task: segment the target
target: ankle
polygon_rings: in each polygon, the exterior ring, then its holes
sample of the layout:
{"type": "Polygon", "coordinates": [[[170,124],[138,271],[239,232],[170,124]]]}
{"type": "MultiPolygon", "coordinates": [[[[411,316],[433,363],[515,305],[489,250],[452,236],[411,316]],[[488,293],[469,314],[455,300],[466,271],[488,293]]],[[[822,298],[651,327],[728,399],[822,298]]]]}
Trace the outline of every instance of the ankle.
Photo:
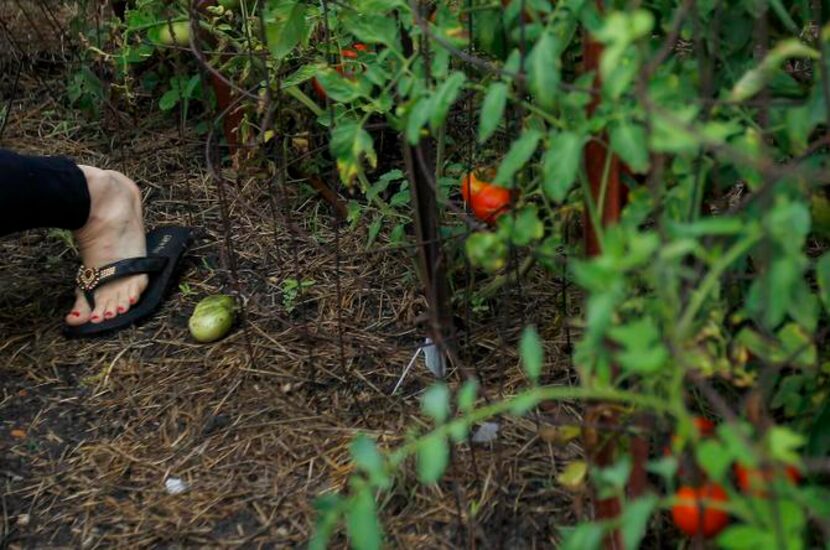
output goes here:
{"type": "Polygon", "coordinates": [[[132,181],[116,172],[108,170],[103,170],[93,167],[81,166],[87,181],[90,198],[90,210],[87,225],[110,220],[125,220],[130,218],[131,210],[136,208],[140,209],[140,195],[138,189],[132,181]]]}

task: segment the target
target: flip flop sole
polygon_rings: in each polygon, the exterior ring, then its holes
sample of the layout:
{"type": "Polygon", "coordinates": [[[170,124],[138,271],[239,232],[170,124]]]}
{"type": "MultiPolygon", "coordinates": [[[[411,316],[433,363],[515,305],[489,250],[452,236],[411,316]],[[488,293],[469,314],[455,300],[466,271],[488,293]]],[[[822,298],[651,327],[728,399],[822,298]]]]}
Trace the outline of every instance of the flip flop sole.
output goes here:
{"type": "Polygon", "coordinates": [[[77,326],[64,325],[63,332],[68,337],[73,338],[97,336],[122,329],[144,319],[153,313],[163,301],[164,295],[172,279],[179,261],[185,250],[192,233],[190,228],[178,226],[166,226],[151,231],[146,235],[147,256],[160,256],[165,257],[169,260],[162,271],[149,275],[148,285],[137,303],[124,314],[119,314],[115,318],[98,323],[88,323],[77,326]]]}

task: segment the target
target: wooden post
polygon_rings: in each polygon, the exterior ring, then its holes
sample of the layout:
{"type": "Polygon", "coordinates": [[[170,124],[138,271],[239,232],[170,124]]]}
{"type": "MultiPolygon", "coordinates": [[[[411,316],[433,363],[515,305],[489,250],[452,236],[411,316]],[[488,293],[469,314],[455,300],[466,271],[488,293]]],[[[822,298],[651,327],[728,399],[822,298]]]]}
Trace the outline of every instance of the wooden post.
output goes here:
{"type": "MultiPolygon", "coordinates": [[[[603,227],[618,222],[627,196],[621,177],[624,168],[618,157],[603,144],[594,139],[585,146],[585,166],[592,200],[599,211],[598,216],[603,227]],[[602,193],[603,181],[605,179],[605,191],[602,205],[598,204],[602,193]]],[[[617,438],[604,437],[601,429],[593,427],[619,423],[619,418],[612,408],[599,403],[589,405],[585,415],[587,427],[583,429],[583,441],[588,462],[600,468],[611,466],[616,459],[616,448],[617,438]]],[[[588,108],[589,115],[593,113],[600,101],[601,80],[598,69],[603,45],[593,40],[587,32],[583,35],[583,59],[585,71],[597,71],[592,87],[594,94],[588,108]]],[[[620,516],[621,504],[619,497],[614,497],[595,500],[595,517],[599,520],[607,520],[620,516]]],[[[588,257],[601,254],[601,247],[586,204],[583,215],[585,231],[585,250],[588,257]]],[[[644,463],[635,465],[630,480],[631,495],[641,494],[645,484],[644,463]]],[[[615,529],[605,537],[604,544],[605,549],[618,550],[624,547],[619,529],[615,529]]],[[[631,441],[635,462],[641,462],[644,446],[644,441],[631,441]]],[[[648,447],[645,441],[646,460],[648,447]]],[[[597,5],[602,9],[600,0],[597,5]]]]}

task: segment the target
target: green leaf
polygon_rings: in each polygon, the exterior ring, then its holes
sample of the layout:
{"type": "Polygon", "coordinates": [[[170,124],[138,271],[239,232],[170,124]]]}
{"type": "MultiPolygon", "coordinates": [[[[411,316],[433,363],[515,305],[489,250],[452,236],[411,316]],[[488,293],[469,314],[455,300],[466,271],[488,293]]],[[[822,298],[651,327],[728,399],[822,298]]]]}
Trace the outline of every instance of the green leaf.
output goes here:
{"type": "Polygon", "coordinates": [[[450,409],[450,392],[446,384],[438,382],[426,390],[422,398],[422,410],[438,424],[443,423],[449,415],[450,409]]]}
{"type": "Polygon", "coordinates": [[[624,455],[611,466],[604,468],[598,469],[593,472],[598,485],[601,487],[604,485],[617,490],[622,490],[625,486],[629,478],[631,472],[632,466],[630,457],[624,455]]]}
{"type": "Polygon", "coordinates": [[[617,153],[622,160],[636,173],[647,173],[649,166],[649,158],[646,133],[644,127],[640,124],[624,121],[622,124],[614,125],[610,128],[610,144],[613,151],[617,153]]]}
{"type": "Polygon", "coordinates": [[[419,480],[424,484],[436,483],[442,476],[449,462],[449,447],[447,442],[444,437],[436,433],[431,433],[423,438],[418,444],[417,455],[417,465],[419,480]]]}
{"type": "Polygon", "coordinates": [[[296,86],[304,82],[309,80],[318,74],[325,65],[320,64],[310,63],[302,66],[293,73],[280,81],[280,89],[284,89],[289,87],[296,86]]]}
{"type": "Polygon", "coordinates": [[[495,184],[510,188],[514,187],[512,179],[516,172],[524,166],[534,153],[542,136],[540,131],[533,129],[528,129],[517,139],[512,143],[508,152],[500,164],[494,182],[495,184]]]}
{"type": "Polygon", "coordinates": [[[306,31],[306,6],[304,2],[295,0],[279,0],[265,18],[265,29],[268,45],[273,56],[277,59],[281,59],[288,55],[301,41],[306,31]]]}
{"type": "Polygon", "coordinates": [[[521,209],[512,216],[503,216],[499,218],[499,233],[507,239],[517,246],[526,246],[540,239],[544,236],[544,225],[539,216],[538,209],[534,204],[521,209]]]}
{"type": "Polygon", "coordinates": [[[332,132],[330,147],[331,152],[335,158],[341,179],[345,183],[350,183],[361,170],[361,165],[364,160],[373,168],[377,166],[377,156],[374,149],[372,137],[365,131],[359,122],[351,120],[346,120],[339,123],[332,132]]]}
{"type": "Polygon", "coordinates": [[[397,40],[397,28],[396,18],[388,16],[361,10],[362,11],[346,11],[344,17],[343,23],[347,29],[357,37],[360,41],[368,43],[378,43],[386,45],[392,50],[399,51],[400,47],[397,40]]]}
{"type": "Polygon", "coordinates": [[[595,550],[600,548],[605,533],[605,529],[601,524],[595,523],[582,523],[566,532],[561,547],[562,550],[595,550]]]}
{"type": "Polygon", "coordinates": [[[524,329],[522,334],[519,346],[519,350],[522,364],[524,370],[529,379],[535,384],[538,382],[542,370],[544,355],[541,340],[534,326],[529,326],[524,329]]]}
{"type": "Polygon", "coordinates": [[[639,548],[640,543],[645,533],[650,517],[659,501],[656,495],[648,494],[626,504],[620,517],[621,529],[621,533],[623,541],[623,548],[632,549],[639,548]]]}
{"type": "Polygon", "coordinates": [[[379,215],[372,221],[369,227],[368,232],[368,237],[367,241],[366,248],[368,250],[376,239],[382,227],[383,221],[383,216],[379,215]]]}
{"type": "Polygon", "coordinates": [[[421,138],[421,130],[424,124],[429,120],[431,111],[431,102],[427,97],[422,97],[416,101],[413,107],[409,110],[407,118],[405,134],[408,142],[413,145],[417,144],[421,138]]]}
{"type": "Polygon", "coordinates": [[[475,404],[478,388],[478,382],[473,378],[466,380],[457,393],[457,397],[458,409],[463,413],[467,413],[472,410],[475,404]]]}
{"type": "Polygon", "coordinates": [[[774,540],[775,534],[751,525],[735,525],[726,529],[718,536],[717,541],[719,547],[728,550],[750,550],[756,548],[765,548],[770,540],[774,540]]]}
{"type": "Polygon", "coordinates": [[[638,320],[632,321],[620,326],[613,327],[609,332],[611,339],[620,344],[624,349],[614,354],[623,369],[630,372],[645,373],[652,373],[657,371],[665,364],[669,357],[669,353],[665,346],[660,340],[660,333],[656,323],[651,317],[647,316],[638,320]]]}
{"type": "Polygon", "coordinates": [[[730,455],[718,441],[712,439],[708,439],[701,442],[696,449],[696,453],[698,462],[707,474],[715,481],[719,481],[723,480],[733,459],[730,455]]]}
{"type": "Polygon", "coordinates": [[[371,487],[367,484],[363,484],[349,500],[349,504],[346,508],[346,518],[347,528],[352,547],[359,550],[373,550],[380,549],[382,545],[382,535],[381,526],[377,516],[376,506],[371,487]]]}
{"type": "Polygon", "coordinates": [[[815,269],[817,284],[818,282],[819,296],[827,311],[830,312],[830,252],[825,252],[816,263],[815,269]]]}
{"type": "Polygon", "coordinates": [[[543,107],[549,109],[554,108],[559,92],[559,86],[561,78],[561,72],[560,48],[556,36],[550,32],[544,32],[530,52],[527,59],[527,68],[530,92],[539,104],[543,107]]]}
{"type": "Polygon", "coordinates": [[[434,132],[443,124],[449,110],[452,105],[456,100],[466,80],[466,76],[463,72],[455,71],[437,88],[430,101],[430,109],[431,109],[429,121],[431,130],[434,132]]]}
{"type": "Polygon", "coordinates": [[[560,202],[564,200],[576,179],[582,160],[582,150],[584,143],[584,137],[574,132],[557,132],[553,131],[549,140],[548,147],[543,157],[543,188],[548,197],[555,202],[560,202]]]}
{"type": "Polygon", "coordinates": [[[316,518],[313,535],[309,543],[309,550],[324,550],[328,547],[328,543],[332,533],[337,524],[341,513],[342,497],[338,494],[328,494],[317,497],[314,501],[313,506],[316,514],[316,518]]]}
{"type": "Polygon", "coordinates": [[[816,50],[806,45],[796,38],[789,38],[781,42],[768,52],[766,56],[759,65],[747,71],[734,86],[729,97],[731,101],[743,101],[752,97],[760,91],[773,76],[784,61],[789,58],[798,58],[817,59],[821,56],[816,50]]]}
{"type": "Polygon", "coordinates": [[[368,474],[370,480],[375,486],[382,487],[388,486],[389,480],[388,476],[386,472],[383,457],[377,449],[375,442],[364,434],[359,434],[352,443],[350,449],[352,459],[358,468],[368,474]]]}
{"type": "Polygon", "coordinates": [[[368,90],[361,80],[352,76],[345,75],[330,67],[327,67],[317,71],[315,78],[325,91],[329,98],[336,102],[348,103],[366,95],[368,90]]]}
{"type": "Polygon", "coordinates": [[[807,451],[810,456],[817,457],[824,457],[830,454],[830,400],[826,400],[821,410],[812,423],[807,444],[807,451]]]}
{"type": "Polygon", "coordinates": [[[480,119],[478,131],[478,139],[479,143],[484,143],[492,136],[502,119],[507,99],[508,85],[503,82],[494,82],[489,87],[481,108],[480,119]]]}
{"type": "Polygon", "coordinates": [[[163,94],[159,101],[159,108],[163,111],[167,111],[173,109],[178,103],[180,99],[180,93],[178,87],[173,87],[167,91],[163,94]]]}
{"type": "Polygon", "coordinates": [[[772,458],[788,464],[800,464],[800,457],[798,451],[806,442],[805,438],[800,434],[784,426],[774,426],[766,433],[766,441],[772,458]]]}

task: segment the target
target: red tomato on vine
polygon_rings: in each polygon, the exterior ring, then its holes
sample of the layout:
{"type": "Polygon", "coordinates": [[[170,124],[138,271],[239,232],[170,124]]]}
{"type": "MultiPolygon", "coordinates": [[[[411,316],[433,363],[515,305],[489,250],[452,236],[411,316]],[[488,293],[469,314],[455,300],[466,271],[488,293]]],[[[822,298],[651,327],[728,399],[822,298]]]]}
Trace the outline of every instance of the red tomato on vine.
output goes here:
{"type": "Polygon", "coordinates": [[[718,484],[709,482],[700,487],[682,486],[678,489],[675,495],[677,501],[672,508],[672,517],[675,524],[682,532],[689,536],[701,535],[706,538],[714,537],[725,528],[729,521],[728,512],[714,507],[712,503],[725,503],[729,500],[726,491],[718,484]]]}
{"type": "MultiPolygon", "coordinates": [[[[766,487],[773,482],[776,477],[776,472],[769,468],[758,468],[748,467],[736,462],[734,466],[734,470],[738,486],[742,492],[760,497],[767,497],[766,487]]],[[[784,471],[787,481],[794,485],[800,481],[802,476],[799,470],[792,466],[787,466],[784,471]]]]}
{"type": "Polygon", "coordinates": [[[474,171],[461,178],[461,192],[464,200],[477,218],[487,223],[493,223],[497,217],[509,209],[511,201],[511,191],[507,189],[479,179],[474,171]]]}

